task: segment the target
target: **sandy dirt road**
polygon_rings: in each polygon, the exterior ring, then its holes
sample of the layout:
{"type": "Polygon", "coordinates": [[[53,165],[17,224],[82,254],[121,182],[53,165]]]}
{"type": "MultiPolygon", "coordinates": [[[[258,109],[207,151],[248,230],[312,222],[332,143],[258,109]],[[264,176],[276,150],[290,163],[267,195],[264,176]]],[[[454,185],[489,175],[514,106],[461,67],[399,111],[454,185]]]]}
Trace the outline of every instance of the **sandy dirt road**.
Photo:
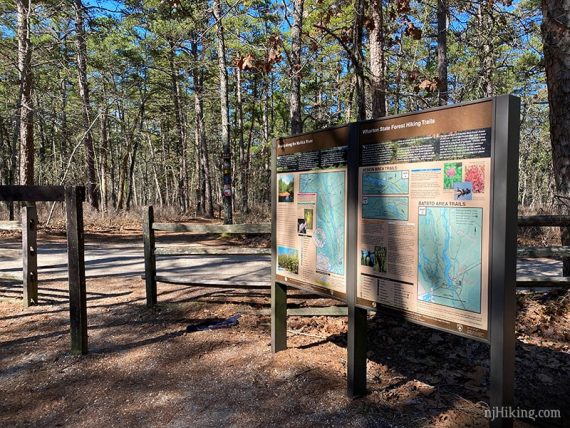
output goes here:
{"type": "MultiPolygon", "coordinates": [[[[206,257],[202,256],[168,257],[159,258],[157,265],[158,271],[164,273],[190,273],[204,277],[219,279],[232,279],[240,276],[243,280],[259,281],[268,280],[270,275],[270,256],[239,256],[231,255],[206,257]]],[[[144,274],[144,264],[142,244],[137,242],[123,243],[106,243],[86,242],[85,247],[86,273],[87,278],[95,278],[115,276],[139,276],[144,274]]],[[[67,263],[66,247],[64,243],[40,243],[38,247],[38,256],[39,274],[60,275],[66,275],[67,263]]],[[[537,275],[554,276],[561,276],[562,265],[561,261],[550,259],[519,259],[517,269],[517,276],[533,276],[537,275]]],[[[18,272],[21,268],[21,261],[16,259],[0,259],[0,271],[9,272],[18,272]]],[[[17,242],[1,243],[2,248],[18,250],[20,246],[17,242]]]]}

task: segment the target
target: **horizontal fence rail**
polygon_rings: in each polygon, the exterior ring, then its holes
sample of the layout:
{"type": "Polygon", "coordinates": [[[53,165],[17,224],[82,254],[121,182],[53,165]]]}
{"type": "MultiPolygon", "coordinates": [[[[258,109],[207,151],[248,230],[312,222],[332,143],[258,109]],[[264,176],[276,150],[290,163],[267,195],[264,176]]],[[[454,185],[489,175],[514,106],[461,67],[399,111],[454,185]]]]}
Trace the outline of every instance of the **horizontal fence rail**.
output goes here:
{"type": "Polygon", "coordinates": [[[525,276],[521,277],[517,277],[517,286],[520,287],[532,288],[537,287],[537,288],[544,287],[561,287],[570,286],[570,277],[558,276],[525,276]]]}
{"type": "Polygon", "coordinates": [[[518,226],[521,227],[570,227],[570,215],[537,215],[533,216],[518,216],[518,226]]]}
{"type": "Polygon", "coordinates": [[[0,280],[19,282],[21,283],[23,281],[22,276],[22,272],[0,272],[0,280]]]}
{"type": "Polygon", "coordinates": [[[21,230],[21,223],[16,221],[0,221],[0,230],[5,231],[17,231],[21,230]]]}
{"type": "Polygon", "coordinates": [[[566,257],[570,257],[570,246],[556,246],[552,247],[519,247],[517,250],[517,256],[521,258],[555,258],[557,259],[566,257]]]}
{"type": "MultiPolygon", "coordinates": [[[[155,246],[154,231],[205,234],[271,234],[271,224],[239,224],[225,225],[181,223],[155,223],[151,206],[145,213],[144,224],[144,233],[146,272],[145,278],[147,282],[147,305],[152,306],[156,301],[156,282],[195,285],[223,288],[265,288],[270,286],[269,282],[264,282],[213,280],[194,276],[190,277],[181,277],[173,275],[157,275],[156,270],[156,256],[179,256],[190,255],[213,256],[246,255],[271,255],[271,248],[216,247],[189,245],[181,245],[155,246]]],[[[535,216],[518,216],[518,225],[523,228],[530,227],[570,227],[570,215],[537,215],[535,216]]],[[[551,246],[547,247],[519,247],[516,254],[520,258],[544,258],[563,259],[570,256],[570,246],[551,246]]],[[[570,286],[570,277],[560,276],[525,276],[517,278],[517,286],[534,288],[564,286],[570,286]]]]}
{"type": "Polygon", "coordinates": [[[220,225],[177,223],[152,223],[152,229],[156,231],[175,232],[197,233],[210,234],[267,234],[271,233],[271,224],[242,224],[220,225]]]}
{"type": "Polygon", "coordinates": [[[11,202],[18,201],[36,202],[45,201],[65,201],[65,186],[34,186],[12,185],[5,185],[0,187],[0,201],[7,201],[11,202]]]}
{"type": "Polygon", "coordinates": [[[0,249],[0,259],[13,259],[20,258],[22,255],[22,251],[20,250],[6,249],[0,249]]]}
{"type": "Polygon", "coordinates": [[[202,287],[227,288],[250,288],[254,289],[263,288],[269,289],[271,285],[269,281],[230,280],[205,279],[206,277],[201,278],[197,276],[187,277],[182,277],[174,275],[157,275],[155,279],[159,282],[183,285],[194,285],[202,287]]]}
{"type": "Polygon", "coordinates": [[[163,247],[156,247],[154,254],[162,256],[198,255],[271,255],[271,248],[254,248],[232,247],[208,247],[186,246],[165,246],[163,247]]]}

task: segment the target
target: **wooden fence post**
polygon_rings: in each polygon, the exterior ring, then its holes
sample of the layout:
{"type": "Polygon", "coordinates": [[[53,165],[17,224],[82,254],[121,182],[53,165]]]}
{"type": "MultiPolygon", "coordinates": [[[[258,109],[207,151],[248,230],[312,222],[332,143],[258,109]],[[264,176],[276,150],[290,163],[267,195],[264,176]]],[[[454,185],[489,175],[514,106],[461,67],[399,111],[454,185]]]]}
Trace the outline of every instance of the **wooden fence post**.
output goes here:
{"type": "Polygon", "coordinates": [[[37,212],[35,206],[24,206],[22,210],[22,219],[21,223],[22,231],[22,251],[23,273],[23,305],[27,307],[38,303],[38,289],[37,266],[37,212]]]}
{"type": "Polygon", "coordinates": [[[155,241],[154,231],[152,227],[154,221],[153,206],[148,206],[144,208],[143,215],[143,235],[144,249],[145,271],[146,295],[147,307],[153,307],[157,302],[156,268],[155,241]]]}
{"type": "Polygon", "coordinates": [[[70,313],[71,337],[71,352],[74,354],[87,354],[88,348],[85,271],[84,246],[83,209],[82,204],[85,198],[85,191],[84,187],[77,187],[65,187],[65,199],[67,218],[68,267],[69,285],[70,313]]]}

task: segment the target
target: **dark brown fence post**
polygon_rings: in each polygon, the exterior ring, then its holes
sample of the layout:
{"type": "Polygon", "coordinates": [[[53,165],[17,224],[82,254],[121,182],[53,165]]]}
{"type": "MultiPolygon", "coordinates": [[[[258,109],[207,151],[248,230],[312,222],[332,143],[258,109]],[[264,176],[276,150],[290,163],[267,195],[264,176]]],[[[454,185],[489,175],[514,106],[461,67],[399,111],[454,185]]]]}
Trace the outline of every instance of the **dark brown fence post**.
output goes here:
{"type": "Polygon", "coordinates": [[[65,199],[67,218],[68,265],[70,309],[71,341],[71,352],[74,354],[86,354],[88,350],[86,300],[85,268],[84,255],[84,242],[83,209],[82,204],[85,198],[85,191],[84,187],[65,187],[65,199]]]}
{"type": "Polygon", "coordinates": [[[23,305],[27,307],[38,303],[38,289],[37,266],[37,212],[35,206],[24,206],[22,210],[22,251],[23,273],[23,305]]]}
{"type": "Polygon", "coordinates": [[[144,208],[143,215],[143,236],[144,248],[145,270],[146,294],[147,307],[153,307],[157,302],[156,269],[155,240],[154,231],[152,227],[154,221],[153,206],[148,206],[144,208]]]}

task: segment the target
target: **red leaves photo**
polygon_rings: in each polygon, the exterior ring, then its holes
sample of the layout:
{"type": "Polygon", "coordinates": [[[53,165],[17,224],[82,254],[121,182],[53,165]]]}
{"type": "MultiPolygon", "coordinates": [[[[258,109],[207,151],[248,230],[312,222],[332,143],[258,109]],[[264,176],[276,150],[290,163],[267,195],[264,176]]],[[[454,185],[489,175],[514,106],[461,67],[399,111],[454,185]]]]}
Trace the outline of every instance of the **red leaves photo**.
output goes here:
{"type": "Polygon", "coordinates": [[[472,182],[472,189],[474,193],[483,193],[485,190],[485,166],[476,164],[477,165],[470,165],[466,167],[465,177],[465,181],[472,182]]]}

